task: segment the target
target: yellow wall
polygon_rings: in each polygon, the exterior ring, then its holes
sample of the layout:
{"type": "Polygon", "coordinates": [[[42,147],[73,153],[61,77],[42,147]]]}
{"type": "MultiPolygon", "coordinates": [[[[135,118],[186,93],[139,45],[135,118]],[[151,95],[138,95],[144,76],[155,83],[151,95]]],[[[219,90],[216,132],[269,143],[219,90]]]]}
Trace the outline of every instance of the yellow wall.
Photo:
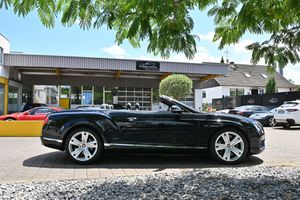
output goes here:
{"type": "Polygon", "coordinates": [[[0,137],[37,137],[41,136],[43,121],[0,121],[0,137]]]}
{"type": "Polygon", "coordinates": [[[7,114],[8,110],[8,79],[1,77],[0,78],[0,84],[4,85],[5,90],[4,93],[5,94],[4,97],[4,114],[7,114]]]}

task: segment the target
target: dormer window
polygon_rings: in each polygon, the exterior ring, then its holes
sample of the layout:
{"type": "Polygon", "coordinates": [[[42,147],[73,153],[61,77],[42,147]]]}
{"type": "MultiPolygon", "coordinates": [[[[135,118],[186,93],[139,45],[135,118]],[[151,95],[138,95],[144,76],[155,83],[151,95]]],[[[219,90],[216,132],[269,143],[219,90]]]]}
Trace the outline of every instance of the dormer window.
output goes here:
{"type": "Polygon", "coordinates": [[[251,73],[248,72],[244,72],[244,74],[247,78],[251,78],[251,73]]]}
{"type": "Polygon", "coordinates": [[[267,75],[262,73],[261,76],[266,79],[268,79],[268,76],[267,75]]]}

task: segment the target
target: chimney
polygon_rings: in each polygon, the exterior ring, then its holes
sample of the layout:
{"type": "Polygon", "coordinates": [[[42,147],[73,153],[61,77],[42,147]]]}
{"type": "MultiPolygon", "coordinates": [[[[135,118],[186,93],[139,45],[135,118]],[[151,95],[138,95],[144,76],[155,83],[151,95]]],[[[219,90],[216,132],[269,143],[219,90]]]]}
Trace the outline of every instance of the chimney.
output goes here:
{"type": "Polygon", "coordinates": [[[283,67],[279,67],[279,72],[283,77],[283,67]]]}

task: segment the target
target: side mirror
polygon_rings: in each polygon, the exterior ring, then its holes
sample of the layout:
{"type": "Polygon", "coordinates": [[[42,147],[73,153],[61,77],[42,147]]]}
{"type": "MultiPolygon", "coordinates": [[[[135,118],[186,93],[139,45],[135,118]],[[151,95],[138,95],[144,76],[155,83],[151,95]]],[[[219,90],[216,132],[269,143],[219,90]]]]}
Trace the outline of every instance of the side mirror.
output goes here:
{"type": "Polygon", "coordinates": [[[28,112],[24,112],[23,115],[28,115],[30,113],[28,112]]]}
{"type": "Polygon", "coordinates": [[[172,107],[171,105],[170,111],[173,113],[182,113],[182,109],[178,106],[177,105],[173,105],[172,107]]]}

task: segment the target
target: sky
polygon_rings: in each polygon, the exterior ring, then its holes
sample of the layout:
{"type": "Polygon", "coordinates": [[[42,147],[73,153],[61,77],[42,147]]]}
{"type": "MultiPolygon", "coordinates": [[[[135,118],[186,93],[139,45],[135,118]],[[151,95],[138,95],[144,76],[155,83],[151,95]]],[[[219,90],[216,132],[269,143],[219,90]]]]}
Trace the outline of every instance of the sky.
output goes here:
{"type": "MultiPolygon", "coordinates": [[[[43,26],[40,21],[37,14],[34,11],[25,17],[19,17],[10,10],[0,9],[0,32],[10,41],[11,51],[16,51],[24,53],[33,54],[67,55],[76,56],[100,57],[113,58],[127,58],[151,60],[161,60],[160,56],[155,56],[147,52],[147,41],[142,42],[141,48],[133,48],[126,40],[122,45],[118,46],[115,42],[115,31],[109,30],[105,27],[98,29],[82,30],[77,23],[70,27],[65,27],[61,25],[58,18],[54,28],[50,29],[43,26]]],[[[168,60],[170,61],[191,62],[220,62],[222,56],[226,57],[228,54],[228,59],[236,63],[250,64],[251,52],[246,50],[245,47],[255,41],[264,41],[268,35],[257,35],[245,34],[238,44],[230,46],[222,50],[218,50],[218,44],[211,41],[214,34],[214,25],[213,18],[209,17],[204,13],[195,10],[190,13],[194,20],[195,27],[193,33],[199,35],[200,39],[197,43],[197,52],[193,60],[187,60],[183,54],[172,54],[168,60]]],[[[284,69],[284,76],[288,79],[292,79],[296,84],[300,84],[300,63],[294,66],[290,65],[284,69]]],[[[264,64],[263,60],[258,64],[264,64]]]]}

